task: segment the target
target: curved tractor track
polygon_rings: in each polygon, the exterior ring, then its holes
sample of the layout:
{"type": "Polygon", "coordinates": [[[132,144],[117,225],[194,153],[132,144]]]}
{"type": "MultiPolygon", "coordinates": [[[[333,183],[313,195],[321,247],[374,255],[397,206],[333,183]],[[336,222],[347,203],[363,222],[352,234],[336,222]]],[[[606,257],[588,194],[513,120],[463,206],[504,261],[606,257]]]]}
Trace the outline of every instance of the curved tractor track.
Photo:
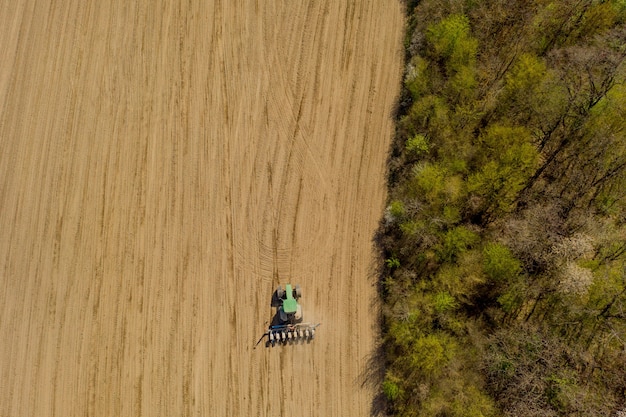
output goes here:
{"type": "Polygon", "coordinates": [[[17,0],[0,3],[0,341],[0,417],[43,416],[361,416],[370,414],[375,390],[368,382],[368,362],[377,342],[372,240],[384,203],[384,164],[392,130],[391,112],[400,77],[402,17],[400,4],[394,1],[197,0],[162,2],[115,0],[54,1],[17,0]],[[313,342],[254,348],[272,318],[271,295],[276,285],[290,282],[302,285],[305,320],[322,323],[313,342]]]}

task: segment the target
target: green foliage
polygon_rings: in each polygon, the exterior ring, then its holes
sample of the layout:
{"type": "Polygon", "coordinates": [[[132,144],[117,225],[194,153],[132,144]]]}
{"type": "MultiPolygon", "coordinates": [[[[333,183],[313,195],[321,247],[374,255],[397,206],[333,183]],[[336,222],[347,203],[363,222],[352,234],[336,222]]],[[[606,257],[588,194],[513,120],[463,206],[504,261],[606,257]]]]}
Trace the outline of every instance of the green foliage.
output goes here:
{"type": "Polygon", "coordinates": [[[483,267],[486,274],[491,280],[497,283],[504,283],[516,281],[522,270],[520,261],[515,258],[507,247],[497,243],[488,243],[483,250],[484,260],[483,267]]]}
{"type": "Polygon", "coordinates": [[[408,358],[408,363],[410,367],[426,377],[437,377],[443,372],[445,367],[454,356],[457,348],[456,343],[448,336],[444,334],[431,334],[416,339],[408,358]]]}
{"type": "Polygon", "coordinates": [[[571,1],[551,2],[538,13],[535,22],[535,30],[537,34],[537,50],[544,54],[549,50],[578,43],[582,43],[604,32],[616,24],[619,19],[622,9],[621,0],[615,1],[595,1],[575,2],[571,1]]]}
{"type": "Polygon", "coordinates": [[[446,93],[448,97],[448,100],[454,103],[464,103],[468,102],[474,98],[476,91],[477,84],[476,73],[476,69],[472,66],[468,65],[466,66],[462,66],[456,69],[454,74],[450,78],[447,85],[446,93]]]}
{"type": "Polygon", "coordinates": [[[512,314],[519,310],[523,303],[524,297],[519,288],[513,287],[505,292],[499,296],[497,300],[501,307],[504,312],[508,314],[512,314]]]}
{"type": "Polygon", "coordinates": [[[445,138],[452,135],[450,120],[450,110],[444,99],[435,95],[426,95],[416,100],[411,107],[407,115],[402,118],[400,123],[410,137],[419,134],[424,131],[430,131],[429,137],[441,138],[445,138]]]}
{"type": "Polygon", "coordinates": [[[592,4],[583,15],[578,26],[573,29],[572,39],[584,37],[589,38],[601,33],[612,27],[619,18],[620,11],[624,6],[622,0],[618,1],[610,1],[596,2],[596,4],[592,4]]]}
{"type": "Polygon", "coordinates": [[[562,412],[566,411],[568,403],[567,392],[576,384],[572,379],[559,377],[558,375],[552,374],[545,379],[546,385],[545,394],[547,398],[547,401],[553,408],[562,412]]]}
{"type": "Polygon", "coordinates": [[[472,100],[475,96],[477,83],[476,58],[478,47],[478,41],[472,37],[468,18],[464,15],[457,14],[444,18],[439,22],[428,27],[425,34],[428,47],[425,52],[431,59],[432,64],[428,64],[424,58],[415,59],[410,67],[415,72],[428,77],[429,89],[425,88],[426,82],[417,76],[410,78],[411,82],[408,86],[414,97],[425,94],[428,89],[431,93],[441,94],[445,100],[455,106],[472,100]]]}
{"type": "Polygon", "coordinates": [[[392,257],[385,260],[385,262],[388,268],[391,269],[395,269],[400,267],[401,266],[400,262],[396,257],[392,257]]]}
{"type": "Polygon", "coordinates": [[[532,92],[536,92],[546,76],[547,70],[545,63],[536,56],[529,53],[526,53],[521,55],[517,62],[507,74],[505,78],[505,92],[512,96],[525,96],[532,92]]]}
{"type": "Polygon", "coordinates": [[[411,92],[412,97],[417,98],[429,94],[431,91],[431,83],[430,76],[431,76],[427,60],[419,56],[414,56],[411,60],[407,67],[407,72],[405,78],[405,86],[411,92]]]}
{"type": "Polygon", "coordinates": [[[618,22],[623,23],[626,18],[626,0],[614,0],[607,2],[613,6],[615,14],[616,14],[616,22],[618,22]]]}
{"type": "Polygon", "coordinates": [[[468,177],[468,191],[480,198],[479,210],[486,212],[490,215],[498,215],[511,211],[520,191],[525,187],[529,179],[536,169],[539,159],[539,153],[531,143],[530,133],[524,128],[495,125],[489,128],[479,139],[478,145],[480,150],[476,162],[478,171],[468,177]]]}
{"type": "Polygon", "coordinates": [[[440,22],[429,27],[426,31],[426,37],[432,48],[435,59],[442,59],[446,61],[446,65],[450,74],[454,73],[464,66],[472,65],[476,57],[478,46],[478,41],[471,36],[470,32],[469,19],[463,15],[451,15],[440,22]]]}
{"type": "MultiPolygon", "coordinates": [[[[463,182],[459,175],[452,174],[445,165],[427,162],[417,164],[413,168],[413,178],[410,184],[411,195],[416,196],[429,201],[435,207],[441,207],[442,211],[444,205],[456,203],[463,194],[463,182]]],[[[457,217],[452,213],[447,213],[452,217],[457,217]]]]}
{"type": "Polygon", "coordinates": [[[403,97],[390,169],[391,201],[380,239],[382,252],[390,254],[381,287],[384,298],[386,369],[382,390],[392,412],[397,416],[612,415],[623,406],[626,385],[623,335],[626,331],[626,198],[626,46],[626,3],[622,0],[590,1],[498,1],[423,0],[412,5],[406,44],[408,54],[403,97]]]}
{"type": "Polygon", "coordinates": [[[429,398],[423,403],[421,416],[479,417],[488,417],[497,415],[496,408],[490,398],[475,386],[471,385],[465,385],[460,381],[451,381],[445,386],[439,387],[431,392],[429,398]]]}
{"type": "Polygon", "coordinates": [[[400,223],[400,229],[404,235],[410,237],[418,235],[426,231],[427,227],[423,221],[410,220],[400,223]]]}
{"type": "Polygon", "coordinates": [[[456,262],[457,274],[460,278],[460,282],[456,286],[455,290],[453,293],[457,299],[466,299],[468,304],[471,304],[472,297],[474,296],[477,287],[481,286],[487,281],[482,264],[483,258],[482,251],[479,247],[474,249],[468,250],[460,255],[456,262]]]}
{"type": "Polygon", "coordinates": [[[405,213],[405,208],[403,202],[399,200],[395,200],[390,203],[389,207],[389,211],[390,215],[394,217],[396,219],[400,219],[404,217],[405,213]]]}
{"type": "Polygon", "coordinates": [[[442,211],[443,221],[447,224],[457,224],[461,220],[461,216],[459,208],[455,206],[451,205],[445,205],[442,211]]]}
{"type": "Polygon", "coordinates": [[[558,74],[556,69],[549,68],[545,59],[531,53],[522,53],[514,62],[511,68],[504,76],[504,84],[495,113],[505,122],[524,125],[530,131],[538,133],[552,130],[561,120],[571,104],[571,90],[565,83],[563,74],[558,74]]]}
{"type": "Polygon", "coordinates": [[[446,262],[452,262],[456,260],[458,256],[464,252],[479,240],[479,236],[475,233],[463,226],[459,226],[447,231],[444,235],[442,245],[438,251],[440,259],[446,262]]]}
{"type": "Polygon", "coordinates": [[[416,155],[419,155],[428,152],[429,148],[428,140],[425,135],[418,134],[414,136],[406,142],[406,150],[416,155]]]}
{"type": "MultiPolygon", "coordinates": [[[[401,355],[405,355],[411,348],[414,344],[414,341],[418,334],[418,329],[416,329],[413,320],[396,320],[398,321],[393,321],[388,330],[388,339],[393,342],[393,344],[396,348],[396,352],[401,355]]],[[[412,313],[412,319],[416,318],[416,313],[412,313]]]]}
{"type": "Polygon", "coordinates": [[[403,391],[400,387],[401,381],[391,373],[389,371],[385,376],[382,386],[383,392],[387,399],[391,401],[397,400],[401,396],[405,393],[403,391]]]}
{"type": "Polygon", "coordinates": [[[626,306],[626,275],[624,271],[626,271],[626,263],[622,260],[608,263],[601,266],[596,271],[593,282],[590,288],[589,305],[595,311],[597,316],[604,315],[605,317],[612,316],[618,316],[626,306]]]}
{"type": "Polygon", "coordinates": [[[454,297],[452,297],[449,293],[445,292],[441,292],[436,294],[434,298],[434,308],[437,313],[441,313],[456,309],[458,306],[458,304],[454,297]]]}
{"type": "Polygon", "coordinates": [[[413,170],[414,178],[414,184],[416,196],[418,194],[428,200],[434,201],[438,201],[445,197],[446,191],[446,179],[447,173],[445,168],[439,164],[427,163],[423,163],[415,166],[413,170]]]}
{"type": "MultiPolygon", "coordinates": [[[[599,101],[597,106],[592,109],[590,115],[590,119],[588,123],[590,130],[600,130],[603,135],[612,134],[623,139],[626,126],[626,85],[621,84],[614,87],[599,101]]],[[[622,143],[614,143],[617,145],[622,145],[622,143]]]]}
{"type": "Polygon", "coordinates": [[[538,157],[538,153],[532,144],[532,138],[530,132],[526,129],[522,127],[513,127],[498,125],[491,125],[478,139],[478,148],[480,152],[477,159],[480,162],[495,161],[503,170],[507,168],[511,171],[519,171],[521,176],[530,174],[536,165],[538,157]]]}
{"type": "MultiPolygon", "coordinates": [[[[580,167],[588,182],[588,187],[592,190],[597,190],[593,196],[601,204],[623,195],[620,191],[626,188],[626,171],[623,166],[626,159],[626,85],[617,85],[606,94],[590,112],[589,117],[584,129],[588,142],[587,149],[595,154],[594,162],[580,167]]],[[[579,158],[583,150],[575,149],[579,158]]],[[[611,209],[616,208],[613,204],[611,209]]]]}

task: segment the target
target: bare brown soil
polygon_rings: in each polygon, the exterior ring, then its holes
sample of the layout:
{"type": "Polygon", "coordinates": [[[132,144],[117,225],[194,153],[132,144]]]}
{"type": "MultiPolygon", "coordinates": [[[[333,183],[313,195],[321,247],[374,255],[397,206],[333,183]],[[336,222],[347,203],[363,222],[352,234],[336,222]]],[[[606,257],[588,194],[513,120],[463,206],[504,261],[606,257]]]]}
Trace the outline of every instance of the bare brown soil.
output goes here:
{"type": "Polygon", "coordinates": [[[402,14],[398,1],[306,0],[72,1],[0,1],[0,417],[63,416],[362,416],[370,414],[375,389],[368,383],[370,359],[377,341],[373,236],[383,209],[385,160],[392,130],[391,112],[400,77],[402,14]],[[273,316],[269,301],[276,284],[289,282],[302,284],[305,319],[321,323],[315,342],[273,347],[254,346],[273,316]]]}

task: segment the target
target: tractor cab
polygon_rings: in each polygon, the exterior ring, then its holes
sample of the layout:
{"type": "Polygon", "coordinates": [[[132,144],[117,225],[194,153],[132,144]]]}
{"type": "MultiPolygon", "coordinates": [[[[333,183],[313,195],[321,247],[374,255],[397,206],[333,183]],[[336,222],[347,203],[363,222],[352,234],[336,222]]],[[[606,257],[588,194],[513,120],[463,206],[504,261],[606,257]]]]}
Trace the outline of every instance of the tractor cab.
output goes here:
{"type": "Polygon", "coordinates": [[[294,324],[302,321],[302,309],[297,300],[301,297],[301,290],[299,285],[296,285],[294,289],[291,284],[286,284],[284,291],[280,285],[276,291],[276,296],[279,302],[278,311],[280,320],[282,324],[294,324]]]}

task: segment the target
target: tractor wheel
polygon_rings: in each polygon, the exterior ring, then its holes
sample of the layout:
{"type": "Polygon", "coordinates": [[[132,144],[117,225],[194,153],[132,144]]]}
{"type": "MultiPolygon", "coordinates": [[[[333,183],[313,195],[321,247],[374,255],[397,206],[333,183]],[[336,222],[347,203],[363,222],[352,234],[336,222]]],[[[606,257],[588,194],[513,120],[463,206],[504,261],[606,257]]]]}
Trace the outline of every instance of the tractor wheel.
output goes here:
{"type": "Polygon", "coordinates": [[[279,300],[283,298],[284,294],[284,291],[280,285],[277,287],[276,294],[276,295],[279,300]]]}
{"type": "Polygon", "coordinates": [[[295,287],[294,294],[294,298],[298,299],[299,298],[302,296],[302,292],[299,284],[298,283],[295,287]]]}

